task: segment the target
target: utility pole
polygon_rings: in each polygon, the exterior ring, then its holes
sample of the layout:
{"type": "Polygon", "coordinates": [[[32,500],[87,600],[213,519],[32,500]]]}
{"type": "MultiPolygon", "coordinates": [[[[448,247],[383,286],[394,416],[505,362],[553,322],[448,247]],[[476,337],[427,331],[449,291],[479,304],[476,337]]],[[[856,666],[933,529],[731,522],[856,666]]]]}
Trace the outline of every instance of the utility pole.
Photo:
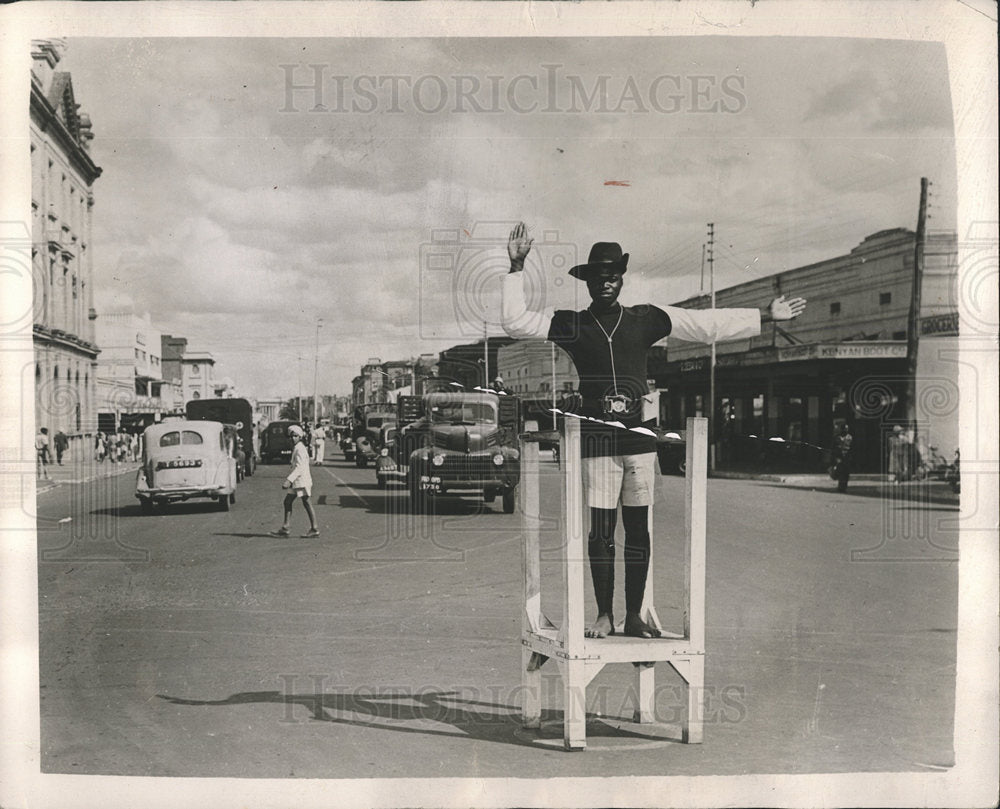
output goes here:
{"type": "Polygon", "coordinates": [[[489,376],[489,358],[488,335],[488,330],[487,321],[484,319],[484,375],[485,377],[483,385],[484,388],[488,388],[490,383],[489,376]]]}
{"type": "Polygon", "coordinates": [[[702,248],[701,269],[701,275],[700,290],[701,294],[704,294],[704,286],[705,288],[704,279],[705,262],[706,254],[706,246],[703,242],[702,248]]]}
{"type": "Polygon", "coordinates": [[[917,435],[916,388],[917,358],[919,343],[919,318],[920,312],[926,236],[927,202],[929,182],[925,176],[920,182],[920,196],[914,253],[914,259],[911,298],[907,324],[907,374],[905,400],[905,414],[907,425],[913,432],[914,442],[917,435]]]}
{"type": "MultiPolygon", "coordinates": [[[[711,342],[710,367],[710,382],[709,405],[707,410],[708,420],[709,469],[714,472],[716,467],[715,390],[716,353],[716,342],[714,336],[711,342]]],[[[710,307],[714,311],[716,307],[716,300],[714,280],[714,223],[708,223],[708,232],[707,255],[709,269],[710,307]]]]}
{"type": "Polygon", "coordinates": [[[316,343],[314,369],[314,375],[313,422],[318,424],[319,418],[318,381],[319,338],[319,333],[323,322],[323,318],[317,318],[316,333],[316,343]]]}
{"type": "Polygon", "coordinates": [[[302,357],[298,354],[297,359],[298,393],[297,397],[298,405],[298,420],[301,425],[302,422],[302,392],[301,369],[301,363],[302,357]]]}
{"type": "Polygon", "coordinates": [[[555,346],[555,342],[550,342],[551,360],[551,383],[552,403],[553,413],[552,411],[553,430],[557,430],[557,417],[555,412],[556,406],[556,372],[555,365],[556,359],[555,346]]]}

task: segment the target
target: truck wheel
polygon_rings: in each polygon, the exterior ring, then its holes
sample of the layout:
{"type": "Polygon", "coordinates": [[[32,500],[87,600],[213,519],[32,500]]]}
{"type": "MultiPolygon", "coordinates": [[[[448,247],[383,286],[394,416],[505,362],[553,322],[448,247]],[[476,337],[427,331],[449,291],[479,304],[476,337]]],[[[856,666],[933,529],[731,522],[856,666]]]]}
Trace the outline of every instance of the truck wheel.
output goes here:
{"type": "Polygon", "coordinates": [[[365,468],[367,464],[367,457],[363,454],[359,453],[356,457],[355,462],[357,468],[365,468]]]}
{"type": "Polygon", "coordinates": [[[230,500],[228,495],[222,495],[218,497],[219,510],[227,513],[230,509],[230,500]]]}
{"type": "Polygon", "coordinates": [[[144,497],[140,499],[140,508],[143,515],[151,515],[153,512],[153,503],[152,498],[144,497]]]}
{"type": "Polygon", "coordinates": [[[680,457],[677,462],[676,465],[677,472],[682,476],[686,476],[686,455],[680,457]]]}
{"type": "Polygon", "coordinates": [[[516,488],[512,488],[504,491],[502,498],[503,512],[506,514],[513,514],[516,509],[516,488]]]}
{"type": "Polygon", "coordinates": [[[387,489],[387,481],[385,477],[381,475],[377,475],[377,484],[379,489],[387,489]]]}
{"type": "Polygon", "coordinates": [[[230,504],[235,504],[236,502],[236,495],[235,490],[234,492],[230,494],[228,499],[230,504]]]}

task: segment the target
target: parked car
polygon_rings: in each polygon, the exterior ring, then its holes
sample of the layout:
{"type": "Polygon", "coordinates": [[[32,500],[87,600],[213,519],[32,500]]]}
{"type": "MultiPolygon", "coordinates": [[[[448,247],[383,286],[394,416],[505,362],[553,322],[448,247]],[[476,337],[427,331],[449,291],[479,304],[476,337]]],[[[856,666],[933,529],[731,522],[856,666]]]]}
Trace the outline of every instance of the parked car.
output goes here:
{"type": "Polygon", "coordinates": [[[266,464],[286,461],[290,461],[295,442],[288,434],[288,428],[293,425],[301,426],[298,421],[284,420],[270,422],[261,433],[261,461],[266,464]]]}
{"type": "Polygon", "coordinates": [[[239,451],[243,456],[242,476],[252,476],[256,468],[258,449],[256,445],[253,418],[253,408],[248,400],[241,398],[217,398],[213,399],[194,399],[186,403],[185,409],[187,418],[191,420],[206,420],[235,425],[240,438],[239,451]]]}
{"type": "Polygon", "coordinates": [[[235,426],[213,421],[195,421],[173,420],[149,426],[143,434],[143,452],[142,463],[137,475],[135,495],[144,514],[151,514],[155,506],[196,498],[209,498],[217,501],[221,510],[226,511],[236,502],[237,472],[237,432],[235,426]]]}

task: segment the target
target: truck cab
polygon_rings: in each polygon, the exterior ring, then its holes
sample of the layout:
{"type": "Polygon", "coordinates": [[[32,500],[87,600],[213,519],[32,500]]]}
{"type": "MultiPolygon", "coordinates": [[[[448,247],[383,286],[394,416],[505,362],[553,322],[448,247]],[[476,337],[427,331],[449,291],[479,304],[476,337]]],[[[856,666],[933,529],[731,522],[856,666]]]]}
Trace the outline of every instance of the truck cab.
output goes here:
{"type": "Polygon", "coordinates": [[[504,513],[513,513],[516,506],[516,492],[520,476],[520,462],[517,438],[520,428],[520,403],[518,399],[489,392],[461,392],[433,392],[422,397],[401,396],[397,404],[397,428],[391,456],[381,456],[376,463],[376,471],[385,481],[393,478],[407,485],[412,509],[416,514],[425,511],[433,499],[444,495],[477,496],[488,504],[501,496],[504,513]]]}

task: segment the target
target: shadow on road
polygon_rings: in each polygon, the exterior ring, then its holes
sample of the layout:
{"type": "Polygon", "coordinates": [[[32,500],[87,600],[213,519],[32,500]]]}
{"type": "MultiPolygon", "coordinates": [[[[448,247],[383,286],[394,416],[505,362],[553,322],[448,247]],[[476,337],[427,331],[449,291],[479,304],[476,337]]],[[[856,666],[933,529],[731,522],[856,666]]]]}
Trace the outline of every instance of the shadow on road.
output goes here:
{"type": "Polygon", "coordinates": [[[220,506],[214,501],[204,501],[200,500],[186,503],[179,503],[162,506],[156,506],[152,515],[144,515],[138,503],[113,507],[93,509],[89,513],[93,515],[103,515],[124,518],[141,517],[145,519],[163,515],[171,515],[200,514],[218,512],[220,506]]]}
{"type": "MultiPolygon", "coordinates": [[[[282,722],[286,724],[301,723],[292,709],[299,705],[309,711],[311,720],[404,733],[487,741],[529,747],[542,738],[544,732],[521,729],[520,706],[464,698],[456,691],[409,691],[396,688],[382,692],[377,689],[359,689],[354,693],[287,694],[276,691],[241,692],[220,700],[197,700],[158,694],[157,697],[175,705],[204,707],[215,706],[221,707],[250,704],[276,704],[285,706],[282,722]]],[[[649,732],[638,733],[602,717],[588,713],[587,731],[588,739],[607,737],[650,741],[649,732]]],[[[543,725],[562,722],[563,712],[543,708],[541,719],[543,725]]],[[[681,743],[679,738],[661,736],[657,740],[681,743]]]]}

